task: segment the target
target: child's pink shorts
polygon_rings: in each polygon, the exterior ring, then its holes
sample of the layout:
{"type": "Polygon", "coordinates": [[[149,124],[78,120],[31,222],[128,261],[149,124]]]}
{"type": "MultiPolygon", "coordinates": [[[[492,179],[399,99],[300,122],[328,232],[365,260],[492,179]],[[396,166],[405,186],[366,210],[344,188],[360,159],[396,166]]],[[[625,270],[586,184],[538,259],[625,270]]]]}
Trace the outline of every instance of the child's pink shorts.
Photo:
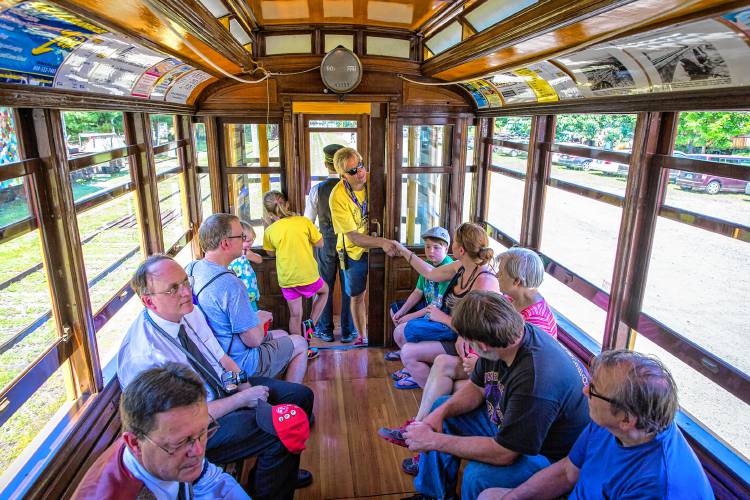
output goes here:
{"type": "Polygon", "coordinates": [[[309,298],[316,294],[316,292],[325,284],[321,277],[316,281],[307,285],[285,288],[281,288],[282,295],[287,301],[291,301],[301,297],[309,298]]]}

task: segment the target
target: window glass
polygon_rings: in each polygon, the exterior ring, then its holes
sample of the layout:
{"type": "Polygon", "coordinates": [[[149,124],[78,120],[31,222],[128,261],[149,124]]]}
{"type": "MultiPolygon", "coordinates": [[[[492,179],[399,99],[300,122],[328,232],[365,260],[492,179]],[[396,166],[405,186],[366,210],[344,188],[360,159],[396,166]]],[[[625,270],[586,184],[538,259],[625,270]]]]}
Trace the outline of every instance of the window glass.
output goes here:
{"type": "Polygon", "coordinates": [[[527,171],[528,161],[528,155],[526,151],[498,146],[492,146],[492,166],[495,166],[515,171],[525,175],[527,171]]]}
{"type": "MultiPolygon", "coordinates": [[[[747,305],[747,299],[750,295],[750,278],[745,271],[750,260],[750,243],[734,239],[659,217],[657,223],[643,304],[644,311],[695,343],[703,347],[746,373],[750,374],[750,338],[747,334],[747,326],[750,322],[750,309],[747,305]]],[[[750,207],[745,207],[746,217],[750,216],[750,207]]]]}
{"type": "Polygon", "coordinates": [[[474,173],[465,173],[465,180],[463,197],[462,218],[462,222],[466,222],[471,221],[471,206],[475,203],[476,193],[475,195],[474,185],[476,174],[474,173]]]}
{"type": "MultiPolygon", "coordinates": [[[[614,206],[554,188],[547,189],[541,249],[544,253],[591,283],[608,293],[610,289],[622,210],[614,206]]],[[[571,310],[560,307],[562,313],[567,314],[571,310]]],[[[600,344],[602,338],[596,338],[600,344]]]]}
{"type": "Polygon", "coordinates": [[[95,207],[77,212],[78,225],[93,312],[95,312],[110,300],[130,279],[142,257],[139,226],[136,214],[135,192],[129,192],[95,207]]]}
{"type": "MultiPolygon", "coordinates": [[[[13,116],[12,108],[0,107],[0,165],[16,162],[20,160],[13,116]]],[[[0,189],[2,189],[1,184],[0,189]]]]}
{"type": "Polygon", "coordinates": [[[131,182],[131,178],[129,168],[129,163],[127,158],[119,158],[110,161],[76,170],[70,173],[71,185],[74,199],[76,203],[87,201],[127,185],[131,182]]]}
{"type": "Polygon", "coordinates": [[[435,54],[438,54],[460,43],[462,39],[462,27],[459,22],[455,21],[439,31],[423,43],[435,54]]]}
{"type": "Polygon", "coordinates": [[[28,192],[24,184],[24,177],[20,177],[0,182],[0,231],[4,230],[9,226],[29,218],[32,213],[29,206],[28,199],[28,192]]]}
{"type": "Polygon", "coordinates": [[[175,115],[151,114],[150,118],[152,133],[152,145],[155,147],[176,140],[175,123],[175,115]]]}
{"type": "Polygon", "coordinates": [[[476,165],[476,150],[475,146],[476,132],[476,126],[471,125],[467,127],[466,146],[466,165],[467,167],[476,165]]]}
{"type": "Polygon", "coordinates": [[[513,142],[528,143],[530,138],[531,126],[531,116],[512,116],[508,117],[496,117],[494,125],[494,140],[505,140],[513,142]]]}
{"type": "Polygon", "coordinates": [[[184,176],[181,174],[171,175],[165,178],[158,183],[159,202],[164,248],[165,253],[185,234],[189,227],[189,223],[187,211],[184,204],[184,176]]]}
{"type": "Polygon", "coordinates": [[[746,462],[750,463],[750,435],[747,431],[750,426],[750,412],[747,404],[725,390],[643,336],[637,335],[635,343],[635,350],[655,355],[669,368],[678,387],[679,402],[682,409],[696,420],[705,428],[735,451],[746,462]]]}
{"type": "MultiPolygon", "coordinates": [[[[725,112],[686,112],[680,113],[677,136],[673,156],[718,162],[724,164],[740,165],[750,169],[750,112],[725,112]]],[[[665,204],[732,222],[750,225],[747,207],[750,197],[750,189],[747,181],[732,178],[720,174],[702,174],[670,170],[669,177],[670,184],[667,192],[665,204]]]]}
{"type": "Polygon", "coordinates": [[[212,195],[209,174],[198,174],[199,182],[200,200],[202,220],[204,220],[213,214],[212,195]]]}
{"type": "Polygon", "coordinates": [[[17,237],[0,238],[0,389],[5,387],[51,345],[58,335],[53,319],[48,279],[43,263],[39,230],[35,230],[17,237]]]}
{"type": "Polygon", "coordinates": [[[48,423],[52,424],[57,421],[54,417],[67,401],[65,373],[68,365],[64,364],[53,373],[33,394],[0,428],[0,470],[7,471],[11,465],[32,443],[34,439],[42,433],[48,423]]]}
{"type": "Polygon", "coordinates": [[[394,57],[407,59],[410,58],[410,49],[411,43],[409,39],[405,39],[386,37],[366,36],[366,49],[367,55],[376,55],[394,57]]]}
{"type": "Polygon", "coordinates": [[[307,125],[311,128],[347,128],[356,129],[358,124],[356,120],[310,120],[307,125]]]}
{"type": "MultiPolygon", "coordinates": [[[[139,314],[141,314],[144,308],[140,299],[137,295],[133,295],[126,304],[101,327],[97,333],[97,347],[101,366],[105,374],[116,372],[116,368],[108,370],[104,369],[111,363],[116,363],[116,356],[124,337],[132,323],[139,314]]],[[[136,267],[144,259],[139,255],[136,263],[136,267]]],[[[133,269],[130,276],[127,277],[126,281],[133,277],[134,269],[133,269]]]]}
{"type": "Polygon", "coordinates": [[[524,191],[524,181],[520,180],[495,172],[491,172],[489,178],[489,188],[488,192],[489,198],[487,221],[516,241],[520,240],[524,191]]]}
{"type": "MultiPolygon", "coordinates": [[[[592,148],[629,153],[632,149],[632,143],[637,116],[633,114],[566,114],[558,116],[555,137],[555,144],[592,148]]],[[[620,196],[624,195],[629,167],[628,163],[621,163],[613,161],[587,158],[568,154],[552,153],[551,177],[571,183],[620,196]]]]}
{"type": "Polygon", "coordinates": [[[155,167],[157,176],[164,173],[177,171],[181,168],[180,161],[178,154],[178,149],[171,149],[173,150],[166,151],[155,156],[155,167]]]}
{"type": "Polygon", "coordinates": [[[606,312],[553,276],[545,273],[544,280],[539,290],[551,307],[563,314],[566,318],[593,340],[600,345],[603,337],[606,319],[606,312]]]}
{"type": "Polygon", "coordinates": [[[207,141],[205,124],[201,123],[197,123],[193,125],[193,129],[195,145],[196,166],[208,167],[208,162],[207,141]]]}
{"type": "Polygon", "coordinates": [[[65,138],[69,158],[87,154],[107,151],[120,148],[126,145],[123,122],[123,113],[111,111],[71,111],[62,113],[65,138]]]}
{"type": "Polygon", "coordinates": [[[406,125],[403,129],[402,166],[406,167],[415,166],[449,166],[451,162],[451,146],[453,125],[406,125]]]}
{"type": "Polygon", "coordinates": [[[227,165],[231,167],[277,167],[281,165],[281,153],[279,143],[279,124],[224,124],[227,165]]]}
{"type": "Polygon", "coordinates": [[[229,194],[232,212],[252,225],[256,233],[256,238],[254,246],[262,246],[264,227],[262,219],[263,212],[262,199],[263,194],[269,190],[282,190],[280,176],[265,174],[241,174],[228,176],[229,186],[229,194]]]}
{"type": "Polygon", "coordinates": [[[324,157],[323,148],[330,144],[338,144],[357,149],[357,134],[356,129],[352,131],[338,132],[319,132],[313,131],[309,132],[310,150],[310,169],[312,177],[311,182],[312,186],[326,179],[329,173],[324,164],[324,157]]]}
{"type": "Polygon", "coordinates": [[[400,242],[410,245],[421,245],[421,234],[430,228],[436,226],[445,226],[444,219],[444,203],[448,189],[447,183],[449,178],[448,174],[423,174],[402,174],[401,193],[401,216],[400,242]]]}

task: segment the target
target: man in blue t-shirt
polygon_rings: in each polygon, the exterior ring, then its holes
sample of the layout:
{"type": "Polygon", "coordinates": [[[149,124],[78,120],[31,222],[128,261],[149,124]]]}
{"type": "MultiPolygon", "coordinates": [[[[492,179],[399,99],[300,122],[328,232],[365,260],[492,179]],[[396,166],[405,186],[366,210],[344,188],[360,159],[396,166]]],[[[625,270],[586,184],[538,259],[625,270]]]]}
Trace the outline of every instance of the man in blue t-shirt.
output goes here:
{"type": "Polygon", "coordinates": [[[301,383],[306,372],[307,362],[307,341],[299,335],[288,335],[284,330],[274,330],[266,334],[258,313],[253,309],[243,282],[232,272],[226,269],[230,262],[241,255],[244,236],[239,218],[232,214],[213,214],[201,224],[199,231],[200,245],[205,254],[204,259],[192,262],[186,266],[187,273],[194,278],[193,293],[199,307],[224,351],[250,376],[276,377],[283,373],[286,381],[301,383]]]}
{"type": "Polygon", "coordinates": [[[424,420],[410,424],[404,433],[409,450],[421,452],[415,486],[421,497],[447,498],[454,494],[461,458],[469,461],[464,471],[461,490],[463,499],[475,499],[483,489],[495,486],[512,487],[521,484],[536,472],[567,455],[577,437],[589,422],[586,401],[582,391],[589,379],[585,368],[550,335],[523,321],[522,317],[505,298],[494,292],[472,291],[454,308],[452,324],[459,334],[480,356],[469,384],[464,385],[452,396],[438,399],[431,412],[424,420]]]}
{"type": "Polygon", "coordinates": [[[657,359],[627,350],[603,352],[593,363],[591,380],[584,392],[589,398],[589,409],[592,421],[577,440],[567,457],[537,473],[525,483],[512,490],[490,489],[483,492],[480,499],[533,499],[554,498],[569,493],[568,499],[575,499],[713,499],[714,495],[700,463],[674,421],[678,406],[676,386],[669,371],[657,359]]]}

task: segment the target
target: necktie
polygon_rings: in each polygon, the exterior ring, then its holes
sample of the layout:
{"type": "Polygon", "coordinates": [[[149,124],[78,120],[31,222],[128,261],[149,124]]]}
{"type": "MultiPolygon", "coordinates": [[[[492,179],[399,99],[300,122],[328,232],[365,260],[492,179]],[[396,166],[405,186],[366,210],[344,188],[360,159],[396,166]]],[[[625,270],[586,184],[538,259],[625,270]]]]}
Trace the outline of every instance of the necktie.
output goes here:
{"type": "Polygon", "coordinates": [[[215,372],[212,366],[195,344],[188,336],[184,325],[181,324],[178,335],[178,340],[187,353],[191,355],[193,359],[189,356],[187,358],[194,369],[198,372],[214,393],[216,398],[221,398],[227,395],[218,380],[215,372]]]}

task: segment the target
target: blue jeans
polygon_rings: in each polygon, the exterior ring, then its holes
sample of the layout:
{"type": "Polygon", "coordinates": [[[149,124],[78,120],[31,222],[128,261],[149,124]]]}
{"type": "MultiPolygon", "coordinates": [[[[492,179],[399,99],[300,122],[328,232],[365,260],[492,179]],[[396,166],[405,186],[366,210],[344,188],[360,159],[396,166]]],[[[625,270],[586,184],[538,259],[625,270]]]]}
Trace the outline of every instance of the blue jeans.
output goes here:
{"type": "Polygon", "coordinates": [[[407,342],[413,343],[425,341],[455,341],[457,338],[457,333],[448,326],[425,317],[417,318],[407,322],[404,331],[404,335],[407,342]]]}
{"type": "Polygon", "coordinates": [[[368,254],[365,252],[360,259],[356,260],[351,259],[348,255],[346,256],[347,268],[345,271],[345,292],[351,297],[355,297],[364,293],[367,285],[368,267],[368,254]]]}
{"type": "Polygon", "coordinates": [[[317,251],[317,256],[319,271],[322,278],[329,287],[329,293],[325,306],[316,326],[316,332],[321,333],[332,334],[334,329],[333,316],[333,292],[337,276],[338,274],[342,289],[341,298],[341,332],[343,336],[350,336],[355,330],[351,314],[350,303],[350,296],[346,293],[344,284],[345,282],[344,271],[340,268],[338,255],[335,248],[336,242],[334,238],[332,244],[325,240],[325,246],[317,251]]]}
{"type": "MultiPolygon", "coordinates": [[[[206,458],[213,463],[224,464],[244,458],[253,456],[257,457],[249,492],[254,500],[289,500],[293,498],[299,469],[300,455],[289,452],[278,437],[264,431],[257,425],[255,408],[240,408],[218,419],[219,431],[207,441],[206,458]]],[[[299,405],[311,418],[314,396],[312,391],[304,385],[263,377],[249,377],[248,381],[253,385],[263,385],[269,388],[268,402],[274,405],[288,403],[299,405]]]]}
{"type": "MultiPolygon", "coordinates": [[[[464,471],[461,491],[463,500],[474,499],[485,489],[495,487],[513,488],[521,484],[538,471],[549,465],[550,461],[542,455],[521,455],[514,463],[506,466],[497,466],[475,461],[469,461],[464,471]]],[[[432,451],[420,454],[419,472],[414,482],[416,490],[421,494],[438,498],[444,498],[455,493],[457,482],[457,477],[461,459],[449,454],[432,451]]],[[[490,421],[483,404],[475,410],[459,416],[446,419],[443,424],[443,432],[450,435],[463,436],[479,436],[494,437],[498,430],[490,421]]],[[[450,396],[443,396],[437,400],[433,406],[433,410],[448,400],[450,396]]]]}

